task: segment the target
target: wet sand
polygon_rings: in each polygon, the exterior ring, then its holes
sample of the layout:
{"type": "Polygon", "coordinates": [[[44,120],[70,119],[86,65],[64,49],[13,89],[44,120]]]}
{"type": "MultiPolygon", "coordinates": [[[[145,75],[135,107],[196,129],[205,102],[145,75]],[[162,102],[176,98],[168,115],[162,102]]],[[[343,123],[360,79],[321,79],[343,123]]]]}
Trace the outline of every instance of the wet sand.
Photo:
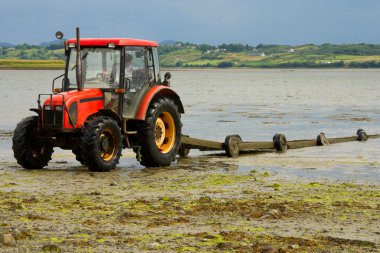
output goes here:
{"type": "MultiPolygon", "coordinates": [[[[105,173],[90,172],[76,161],[71,152],[56,149],[51,162],[45,170],[26,171],[16,164],[11,151],[11,139],[12,119],[18,115],[10,117],[10,124],[0,132],[0,238],[5,235],[13,238],[8,245],[0,243],[0,252],[234,252],[380,252],[380,153],[380,139],[293,150],[281,154],[269,152],[242,155],[237,158],[228,158],[221,152],[209,152],[191,151],[190,157],[179,159],[171,167],[146,169],[139,165],[131,150],[125,150],[119,166],[113,171],[105,173]]],[[[243,80],[262,75],[262,82],[277,83],[269,77],[277,72],[250,73],[243,71],[220,72],[216,71],[203,72],[203,77],[187,72],[174,72],[173,86],[183,94],[186,113],[183,117],[184,132],[193,136],[223,141],[227,134],[239,133],[246,140],[270,140],[275,132],[284,132],[289,139],[313,138],[321,131],[332,137],[355,135],[356,128],[364,127],[369,134],[380,133],[378,100],[367,101],[380,96],[378,88],[370,90],[365,89],[361,95],[347,88],[322,102],[288,98],[288,94],[278,93],[276,101],[261,97],[261,86],[248,90],[257,100],[242,99],[247,92],[240,85],[225,102],[214,98],[196,97],[196,92],[222,95],[233,92],[225,85],[217,86],[225,81],[230,82],[240,76],[243,80]],[[207,87],[198,84],[202,78],[216,85],[207,87]],[[174,83],[176,75],[180,82],[174,83]],[[350,93],[351,99],[345,98],[350,93]]],[[[318,72],[285,73],[281,80],[292,81],[298,74],[307,81],[333,76],[333,82],[339,82],[341,72],[318,72]]],[[[368,89],[377,76],[371,73],[362,78],[368,89]]],[[[297,94],[306,94],[310,88],[298,85],[297,94]]],[[[348,73],[348,79],[355,79],[355,73],[348,73]]],[[[1,122],[4,127],[8,122],[1,122]]]]}
{"type": "MultiPolygon", "coordinates": [[[[69,151],[57,151],[47,169],[31,171],[21,169],[2,146],[0,154],[1,159],[0,182],[0,233],[12,235],[15,241],[8,245],[0,245],[1,252],[29,252],[62,250],[62,252],[229,252],[234,251],[247,252],[377,252],[380,248],[379,234],[380,228],[379,219],[380,187],[378,179],[369,184],[362,175],[360,180],[356,180],[362,167],[378,172],[379,162],[367,159],[360,155],[353,157],[345,155],[324,158],[304,155],[305,150],[290,150],[285,154],[270,153],[246,154],[232,160],[221,153],[205,153],[179,159],[172,167],[145,169],[138,164],[130,151],[124,152],[121,164],[113,171],[105,173],[94,173],[79,165],[69,151]]],[[[365,143],[344,143],[321,148],[345,148],[349,145],[371,145],[379,140],[370,140],[365,143]]],[[[323,152],[317,147],[308,149],[308,153],[323,152]]],[[[2,143],[10,143],[10,139],[5,137],[2,143]]]]}

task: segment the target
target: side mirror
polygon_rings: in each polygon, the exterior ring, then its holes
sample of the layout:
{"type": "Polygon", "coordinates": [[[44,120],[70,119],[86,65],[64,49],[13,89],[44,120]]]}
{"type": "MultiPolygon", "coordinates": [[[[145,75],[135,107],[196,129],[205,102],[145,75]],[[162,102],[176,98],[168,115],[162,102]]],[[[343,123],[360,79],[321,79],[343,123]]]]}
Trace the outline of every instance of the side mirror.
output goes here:
{"type": "Polygon", "coordinates": [[[164,76],[164,81],[168,81],[171,77],[171,73],[170,72],[166,72],[164,76]]]}
{"type": "MultiPolygon", "coordinates": [[[[58,31],[55,33],[55,37],[59,40],[62,40],[64,38],[64,34],[60,31],[58,31]]],[[[67,45],[66,47],[66,42],[64,39],[63,45],[64,43],[65,55],[66,56],[70,55],[69,54],[69,51],[67,45]]]]}
{"type": "Polygon", "coordinates": [[[55,37],[59,40],[61,40],[64,36],[62,32],[61,31],[57,31],[55,34],[55,37]]]}
{"type": "Polygon", "coordinates": [[[169,79],[171,78],[171,74],[170,72],[166,72],[164,76],[164,80],[162,84],[166,86],[170,87],[170,83],[169,79]]]}

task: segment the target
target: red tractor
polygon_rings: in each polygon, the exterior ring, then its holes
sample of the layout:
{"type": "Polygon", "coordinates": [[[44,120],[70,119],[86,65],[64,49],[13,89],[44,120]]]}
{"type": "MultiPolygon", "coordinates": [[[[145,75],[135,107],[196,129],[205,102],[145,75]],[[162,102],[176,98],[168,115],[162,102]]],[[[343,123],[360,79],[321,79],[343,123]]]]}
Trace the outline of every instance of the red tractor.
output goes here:
{"type": "MultiPolygon", "coordinates": [[[[51,159],[54,147],[71,150],[75,154],[76,159],[92,171],[110,171],[118,164],[123,148],[132,148],[141,164],[147,167],[169,166],[177,154],[181,143],[181,125],[180,114],[185,112],[179,96],[169,86],[170,73],[166,73],[163,81],[161,80],[156,42],[144,40],[121,38],[92,38],[80,39],[77,27],[77,38],[64,41],[66,58],[65,73],[53,80],[53,94],[39,94],[38,103],[38,108],[29,109],[39,115],[25,118],[16,127],[13,137],[13,147],[14,155],[18,163],[26,169],[40,169],[46,166],[51,159]],[[54,83],[58,78],[62,78],[62,86],[57,88],[54,83]]],[[[58,31],[56,36],[61,39],[64,35],[58,31]]]]}

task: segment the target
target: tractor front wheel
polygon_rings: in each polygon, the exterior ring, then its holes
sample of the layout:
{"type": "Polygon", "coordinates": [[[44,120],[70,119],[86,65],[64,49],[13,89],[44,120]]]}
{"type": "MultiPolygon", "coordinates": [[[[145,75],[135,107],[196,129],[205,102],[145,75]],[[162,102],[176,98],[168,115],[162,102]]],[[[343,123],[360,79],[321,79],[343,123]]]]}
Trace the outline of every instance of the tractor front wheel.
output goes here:
{"type": "Polygon", "coordinates": [[[98,117],[89,123],[84,130],[81,143],[81,157],[85,165],[87,165],[90,171],[96,171],[100,172],[109,171],[115,168],[115,167],[119,162],[122,150],[122,138],[120,126],[112,119],[108,117],[98,117]]]}
{"type": "Polygon", "coordinates": [[[141,125],[138,131],[140,143],[139,156],[141,165],[148,167],[158,167],[169,166],[177,154],[181,143],[181,132],[182,124],[180,120],[180,115],[177,107],[172,100],[166,97],[156,97],[151,103],[148,109],[145,120],[141,125]]]}
{"type": "Polygon", "coordinates": [[[12,138],[13,143],[12,147],[17,163],[26,169],[41,169],[47,165],[51,158],[53,152],[53,148],[40,140],[37,139],[38,116],[32,116],[24,119],[17,125],[12,138]]]}

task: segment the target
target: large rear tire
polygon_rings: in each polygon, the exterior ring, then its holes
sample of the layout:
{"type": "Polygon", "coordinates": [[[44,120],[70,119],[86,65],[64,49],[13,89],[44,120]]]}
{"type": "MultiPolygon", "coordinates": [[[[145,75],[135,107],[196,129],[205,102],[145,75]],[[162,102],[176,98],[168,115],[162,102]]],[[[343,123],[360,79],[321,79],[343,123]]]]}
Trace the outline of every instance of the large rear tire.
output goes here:
{"type": "Polygon", "coordinates": [[[112,119],[108,117],[98,117],[88,124],[84,131],[81,143],[81,156],[84,162],[88,167],[90,171],[94,171],[103,172],[112,170],[119,162],[122,150],[122,138],[120,126],[112,119]]]}
{"type": "Polygon", "coordinates": [[[138,131],[140,146],[139,153],[140,151],[140,164],[147,167],[160,167],[169,166],[177,154],[181,143],[181,132],[182,124],[180,120],[180,115],[174,101],[166,97],[158,97],[153,99],[147,111],[146,118],[144,122],[139,127],[138,131]]]}
{"type": "Polygon", "coordinates": [[[33,169],[41,169],[47,165],[51,158],[53,151],[52,147],[40,141],[36,138],[37,134],[38,120],[38,116],[32,116],[24,119],[19,123],[17,125],[14,131],[13,137],[12,139],[13,143],[12,148],[14,152],[14,156],[16,159],[18,164],[22,166],[23,168],[32,170],[33,169]]]}

